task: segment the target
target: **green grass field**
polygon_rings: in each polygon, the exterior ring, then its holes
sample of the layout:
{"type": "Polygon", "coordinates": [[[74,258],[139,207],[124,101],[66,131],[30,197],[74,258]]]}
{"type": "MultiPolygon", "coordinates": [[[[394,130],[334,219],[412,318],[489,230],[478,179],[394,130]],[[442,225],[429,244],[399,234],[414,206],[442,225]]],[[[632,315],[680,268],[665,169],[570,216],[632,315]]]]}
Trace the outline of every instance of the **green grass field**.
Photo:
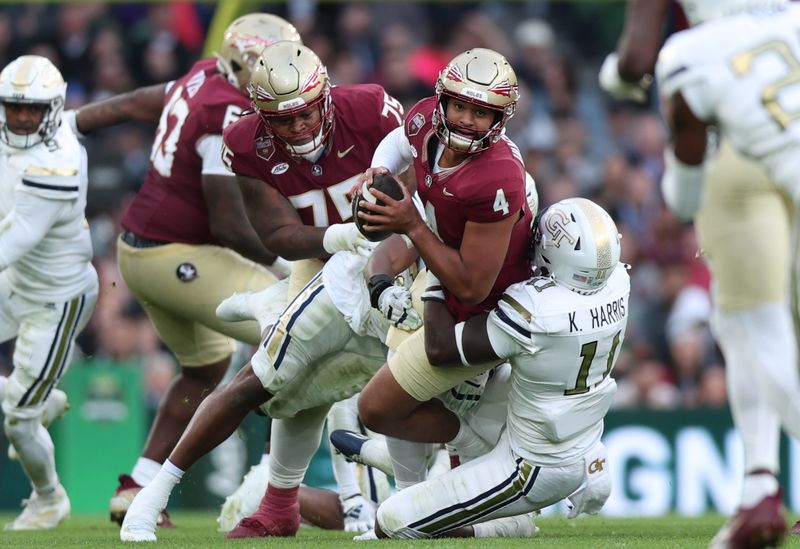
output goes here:
{"type": "MultiPolygon", "coordinates": [[[[556,549],[613,548],[704,548],[724,519],[716,515],[696,518],[666,517],[647,519],[614,519],[599,517],[587,517],[572,521],[561,518],[543,518],[536,520],[541,530],[533,539],[445,540],[412,542],[404,541],[381,542],[397,547],[419,547],[432,545],[439,549],[465,547],[515,548],[537,546],[556,549]]],[[[172,516],[178,527],[173,530],[159,530],[158,547],[182,547],[196,549],[226,546],[239,548],[262,547],[298,547],[305,548],[340,547],[354,543],[350,534],[310,528],[302,529],[296,538],[227,542],[222,534],[215,531],[215,513],[177,513],[172,516]]],[[[102,517],[73,517],[54,531],[32,533],[16,532],[0,532],[0,547],[36,548],[110,547],[123,545],[118,539],[116,526],[102,517]]],[[[800,548],[800,537],[786,541],[784,546],[800,548]]],[[[0,514],[0,523],[5,523],[12,519],[12,515],[0,514]]]]}

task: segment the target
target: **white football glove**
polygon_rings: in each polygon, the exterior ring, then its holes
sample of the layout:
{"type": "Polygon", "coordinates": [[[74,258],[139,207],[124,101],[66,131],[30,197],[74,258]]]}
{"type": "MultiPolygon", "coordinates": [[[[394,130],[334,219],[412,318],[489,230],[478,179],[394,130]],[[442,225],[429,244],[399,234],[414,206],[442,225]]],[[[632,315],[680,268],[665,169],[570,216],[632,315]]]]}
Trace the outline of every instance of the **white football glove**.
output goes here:
{"type": "Polygon", "coordinates": [[[76,116],[77,112],[76,110],[67,110],[63,112],[61,118],[63,123],[64,123],[70,128],[74,135],[80,138],[84,138],[86,136],[80,132],[77,126],[76,116]]]}
{"type": "Polygon", "coordinates": [[[344,527],[345,531],[350,532],[365,533],[374,527],[376,515],[374,504],[360,495],[355,495],[347,499],[342,503],[344,527]]]}
{"type": "Polygon", "coordinates": [[[414,331],[422,326],[422,320],[412,304],[412,298],[409,290],[402,287],[393,285],[384,290],[380,295],[378,299],[378,307],[384,317],[388,319],[394,327],[409,331],[414,331]]]}
{"type": "Polygon", "coordinates": [[[334,254],[340,251],[348,251],[356,253],[366,258],[379,243],[370,241],[360,233],[354,222],[344,223],[331,225],[326,230],[323,237],[323,247],[327,253],[334,254]]]}
{"type": "Polygon", "coordinates": [[[652,83],[653,79],[651,75],[645,75],[636,83],[625,82],[621,77],[618,70],[618,55],[612,52],[606,56],[599,73],[599,81],[600,85],[608,94],[617,99],[622,100],[630,100],[640,103],[644,103],[647,99],[647,91],[652,83]]]}
{"type": "Polygon", "coordinates": [[[569,511],[567,517],[571,519],[581,514],[598,514],[609,497],[612,489],[612,481],[609,469],[606,450],[603,445],[599,444],[594,451],[584,457],[585,476],[581,486],[567,498],[569,511]]]}

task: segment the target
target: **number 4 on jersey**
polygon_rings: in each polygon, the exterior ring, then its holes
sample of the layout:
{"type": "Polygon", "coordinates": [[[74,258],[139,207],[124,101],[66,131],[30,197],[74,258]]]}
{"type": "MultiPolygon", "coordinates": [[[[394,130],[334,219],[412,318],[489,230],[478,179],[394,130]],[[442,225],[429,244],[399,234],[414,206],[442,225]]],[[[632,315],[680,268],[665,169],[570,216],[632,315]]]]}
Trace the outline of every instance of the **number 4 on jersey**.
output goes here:
{"type": "Polygon", "coordinates": [[[498,212],[502,212],[504,216],[509,214],[509,205],[504,193],[503,189],[498,189],[496,193],[495,199],[493,205],[493,211],[498,212]]]}

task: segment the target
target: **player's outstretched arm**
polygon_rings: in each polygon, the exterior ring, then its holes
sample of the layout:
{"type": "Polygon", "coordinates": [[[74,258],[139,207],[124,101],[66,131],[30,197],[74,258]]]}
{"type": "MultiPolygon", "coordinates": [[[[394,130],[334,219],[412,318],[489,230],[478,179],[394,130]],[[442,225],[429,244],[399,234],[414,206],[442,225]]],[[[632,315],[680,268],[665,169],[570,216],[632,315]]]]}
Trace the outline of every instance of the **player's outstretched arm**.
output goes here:
{"type": "Polygon", "coordinates": [[[424,299],[425,303],[424,308],[425,348],[428,359],[431,365],[438,367],[459,367],[463,365],[477,364],[494,360],[498,358],[491,345],[487,331],[487,314],[482,314],[472,317],[468,321],[457,324],[443,301],[435,299],[424,299]]]}
{"type": "Polygon", "coordinates": [[[658,52],[662,41],[662,28],[671,0],[628,0],[624,28],[617,46],[618,62],[618,71],[621,78],[625,81],[631,83],[639,82],[644,76],[653,74],[658,52]]]}
{"type": "Polygon", "coordinates": [[[248,217],[256,233],[266,248],[288,260],[293,260],[329,257],[323,245],[325,228],[306,226],[288,199],[281,194],[274,188],[260,180],[243,176],[236,176],[248,217]]]}
{"type": "Polygon", "coordinates": [[[84,106],[74,111],[74,122],[70,120],[69,111],[65,114],[65,118],[73,127],[73,132],[76,128],[79,135],[86,135],[96,130],[119,124],[125,122],[134,121],[158,123],[161,113],[167,84],[158,84],[152,86],[144,87],[84,106]]]}

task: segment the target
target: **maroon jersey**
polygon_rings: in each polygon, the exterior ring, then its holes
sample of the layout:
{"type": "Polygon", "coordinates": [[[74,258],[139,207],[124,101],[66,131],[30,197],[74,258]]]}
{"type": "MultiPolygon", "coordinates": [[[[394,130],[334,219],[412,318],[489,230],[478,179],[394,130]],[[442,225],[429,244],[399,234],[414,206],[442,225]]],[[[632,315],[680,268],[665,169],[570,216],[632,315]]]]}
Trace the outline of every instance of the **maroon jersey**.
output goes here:
{"type": "Polygon", "coordinates": [[[227,82],[224,76],[217,72],[215,59],[204,59],[196,63],[188,73],[174,82],[164,95],[164,106],[151,152],[149,169],[143,185],[133,200],[122,220],[123,227],[142,237],[158,241],[194,244],[219,244],[210,232],[207,207],[202,188],[202,159],[195,148],[199,140],[209,134],[221,134],[224,127],[238,119],[241,112],[249,106],[249,99],[227,82]]]}
{"type": "Polygon", "coordinates": [[[315,163],[289,154],[284,146],[266,134],[262,121],[256,113],[246,115],[224,131],[225,148],[223,155],[230,168],[237,174],[261,180],[275,188],[292,203],[305,225],[323,227],[349,220],[352,215],[350,204],[344,195],[356,182],[360,174],[370,167],[373,153],[384,136],[401,124],[403,111],[399,102],[390,96],[378,84],[335,86],[331,90],[334,113],[334,126],[322,155],[315,163]]]}
{"type": "Polygon", "coordinates": [[[431,124],[431,116],[436,105],[436,97],[431,97],[418,102],[406,116],[404,130],[412,147],[413,159],[417,182],[417,191],[425,206],[428,223],[441,240],[451,248],[460,249],[467,221],[486,223],[499,221],[509,216],[521,216],[513,228],[511,238],[502,268],[486,300],[476,305],[464,304],[445,288],[446,304],[459,322],[493,308],[506,288],[512,284],[528,279],[531,275],[529,252],[530,227],[532,216],[527,203],[525,184],[526,174],[519,149],[510,140],[504,137],[484,151],[470,156],[459,166],[434,173],[432,169],[437,149],[440,144],[431,124]]]}

